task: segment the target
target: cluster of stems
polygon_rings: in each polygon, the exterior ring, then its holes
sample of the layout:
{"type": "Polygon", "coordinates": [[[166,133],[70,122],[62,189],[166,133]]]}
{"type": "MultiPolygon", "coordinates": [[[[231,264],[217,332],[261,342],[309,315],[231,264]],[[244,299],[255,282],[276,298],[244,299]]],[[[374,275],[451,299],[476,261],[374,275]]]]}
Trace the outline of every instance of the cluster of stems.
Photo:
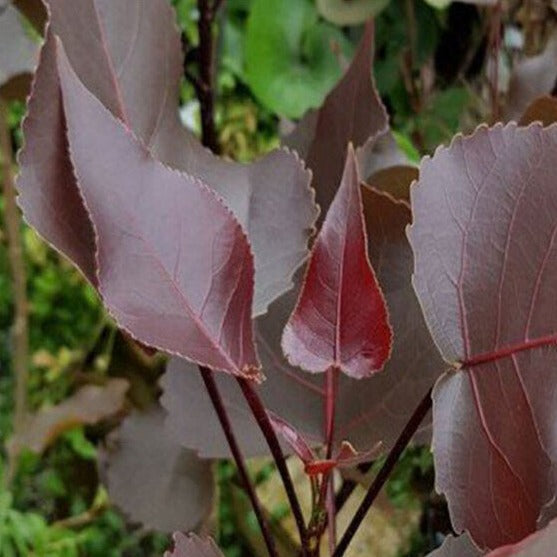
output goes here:
{"type": "MultiPolygon", "coordinates": [[[[338,544],[336,538],[336,513],[342,506],[356,485],[348,481],[338,494],[334,493],[333,472],[329,471],[312,480],[315,496],[310,522],[306,524],[298,497],[277,435],[267,412],[252,382],[248,379],[237,377],[238,383],[250,410],[266,441],[285,490],[298,531],[300,542],[298,553],[301,557],[319,557],[322,536],[328,530],[330,554],[334,557],[342,557],[377,496],[389,477],[402,453],[409,443],[431,407],[431,390],[426,394],[398,438],[349,525],[338,544]]],[[[214,21],[220,4],[219,0],[198,0],[199,18],[198,22],[199,38],[197,57],[199,68],[196,76],[186,69],[186,77],[193,85],[200,103],[202,127],[202,143],[217,154],[219,148],[214,116],[215,91],[214,86],[215,57],[213,35],[214,21]]],[[[259,524],[264,541],[270,557],[279,557],[267,515],[259,499],[218,387],[211,369],[201,366],[199,370],[224,433],[237,469],[241,483],[250,501],[259,524]]],[[[325,419],[326,458],[330,459],[334,450],[335,408],[339,370],[331,367],[326,374],[325,419]]]]}

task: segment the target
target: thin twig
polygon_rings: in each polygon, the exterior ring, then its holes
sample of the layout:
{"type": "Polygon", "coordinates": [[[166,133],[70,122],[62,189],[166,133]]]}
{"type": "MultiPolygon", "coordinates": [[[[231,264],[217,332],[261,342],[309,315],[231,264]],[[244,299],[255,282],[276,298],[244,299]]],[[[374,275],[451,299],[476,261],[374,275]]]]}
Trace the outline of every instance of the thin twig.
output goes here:
{"type": "MultiPolygon", "coordinates": [[[[326,395],[325,406],[326,426],[325,430],[327,447],[326,452],[326,458],[331,460],[334,446],[335,419],[337,388],[339,370],[333,367],[327,371],[326,382],[326,395]]],[[[325,506],[327,514],[327,523],[329,542],[329,546],[332,554],[336,545],[336,512],[334,492],[334,485],[333,472],[331,471],[328,477],[323,477],[323,488],[325,491],[325,506]]]]}
{"type": "Polygon", "coordinates": [[[286,462],[284,455],[277,437],[266,410],[261,401],[257,393],[248,379],[238,377],[237,380],[245,398],[266,440],[282,480],[300,536],[303,556],[307,554],[307,532],[303,515],[301,508],[286,462]]]}
{"type": "Polygon", "coordinates": [[[203,366],[199,366],[200,372],[208,393],[221,425],[234,459],[241,480],[244,488],[250,500],[260,527],[270,556],[273,557],[278,557],[277,550],[269,526],[255,490],[248,473],[244,458],[233,431],[232,426],[217,385],[211,370],[203,366]]]}
{"type": "Polygon", "coordinates": [[[416,432],[419,426],[429,411],[432,403],[430,390],[422,400],[407,423],[387,457],[382,467],[369,488],[367,493],[340,541],[332,557],[342,557],[372,505],[382,488],[390,476],[401,455],[408,445],[416,432]]]}
{"type": "Polygon", "coordinates": [[[29,346],[28,335],[28,307],[26,289],[26,273],[22,247],[20,227],[20,218],[16,203],[15,187],[13,170],[14,160],[11,139],[7,119],[7,106],[0,100],[0,148],[2,163],[5,226],[13,284],[14,298],[13,347],[13,369],[15,377],[15,396],[14,429],[17,434],[24,426],[27,413],[28,355],[29,346]]]}
{"type": "Polygon", "coordinates": [[[198,0],[199,18],[198,22],[199,44],[199,76],[197,85],[194,85],[200,106],[203,144],[215,153],[219,153],[220,149],[216,129],[214,116],[215,98],[214,82],[215,64],[215,48],[213,38],[213,24],[218,7],[218,3],[210,0],[198,0]]]}

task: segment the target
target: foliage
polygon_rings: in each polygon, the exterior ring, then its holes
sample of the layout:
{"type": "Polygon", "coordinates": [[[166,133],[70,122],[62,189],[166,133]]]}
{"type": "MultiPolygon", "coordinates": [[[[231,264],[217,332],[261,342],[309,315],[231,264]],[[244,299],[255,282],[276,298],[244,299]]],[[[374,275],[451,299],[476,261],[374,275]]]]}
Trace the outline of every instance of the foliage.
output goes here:
{"type": "MultiPolygon", "coordinates": [[[[432,507],[431,475],[446,498],[451,521],[438,525],[427,512],[414,551],[428,552],[450,530],[470,533],[447,539],[436,555],[540,555],[553,543],[555,510],[553,368],[555,333],[553,168],[556,130],[529,121],[554,122],[553,99],[538,100],[523,114],[534,95],[553,93],[552,38],[541,53],[517,63],[507,83],[501,68],[510,60],[502,31],[520,15],[496,1],[445,8],[438,2],[362,2],[231,0],[221,9],[208,0],[161,0],[84,1],[72,6],[72,25],[68,25],[65,0],[49,0],[49,22],[24,123],[12,136],[20,146],[19,203],[28,225],[22,226],[31,326],[29,413],[4,448],[7,487],[0,492],[0,538],[5,555],[161,555],[170,538],[134,530],[110,505],[117,505],[130,521],[156,531],[210,530],[215,481],[220,485],[221,548],[230,556],[250,552],[235,536],[241,521],[281,537],[272,510],[258,512],[256,485],[226,462],[232,455],[239,471],[246,457],[271,454],[287,495],[298,533],[287,543],[314,557],[328,530],[335,557],[341,557],[383,486],[396,505],[432,507]],[[334,541],[334,478],[340,468],[347,476],[337,496],[345,495],[380,451],[364,501],[343,535],[334,541]],[[301,457],[311,498],[308,516],[303,517],[282,449],[301,457]],[[229,483],[240,478],[256,511],[246,517],[234,516],[229,483]],[[518,118],[521,123],[485,126],[438,149],[459,130],[467,131],[489,115],[492,120],[518,118]],[[427,444],[433,428],[433,466],[428,449],[405,449],[412,438],[427,444]],[[362,27],[339,27],[363,22],[371,12],[377,17],[362,27]],[[156,350],[171,356],[160,383],[163,359],[156,350]],[[447,44],[456,46],[454,60],[447,64],[447,44]],[[217,54],[217,76],[206,71],[217,54]],[[432,419],[419,427],[433,402],[432,419]],[[222,143],[222,157],[208,131],[222,143]],[[68,259],[54,253],[39,235],[68,259]]],[[[0,3],[0,25],[10,24],[9,65],[0,69],[0,102],[10,102],[28,89],[36,37],[6,0],[0,3]]],[[[13,316],[7,250],[0,245],[0,322],[7,332],[13,316]]],[[[221,552],[210,539],[177,534],[172,557],[221,552]]],[[[2,436],[11,433],[10,378],[1,378],[2,436]]],[[[3,368],[11,365],[11,335],[2,331],[0,357],[3,368]]],[[[8,124],[18,129],[24,105],[12,103],[8,124]]],[[[5,172],[11,156],[9,144],[1,155],[5,172]]],[[[32,2],[21,8],[38,22],[32,2]]],[[[271,536],[266,536],[267,551],[276,556],[271,536]]]]}

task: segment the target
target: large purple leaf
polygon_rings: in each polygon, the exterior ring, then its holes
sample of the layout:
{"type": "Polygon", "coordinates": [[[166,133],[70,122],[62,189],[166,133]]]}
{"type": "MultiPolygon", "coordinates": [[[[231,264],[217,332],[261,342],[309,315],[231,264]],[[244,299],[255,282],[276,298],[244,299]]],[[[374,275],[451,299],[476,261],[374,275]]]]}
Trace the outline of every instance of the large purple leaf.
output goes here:
{"type": "Polygon", "coordinates": [[[59,98],[59,84],[54,63],[52,33],[60,37],[72,66],[88,90],[117,117],[127,125],[156,158],[168,165],[199,177],[222,196],[252,240],[256,269],[255,314],[264,312],[269,302],[291,287],[291,276],[307,255],[307,243],[317,212],[309,186],[310,174],[296,155],[286,150],[276,150],[252,164],[243,165],[220,159],[202,147],[195,137],[181,126],[178,113],[179,85],[183,69],[180,36],[172,9],[166,0],[84,0],[76,4],[73,0],[47,0],[50,11],[50,36],[44,48],[24,130],[26,143],[21,159],[22,175],[19,180],[20,202],[28,221],[51,243],[76,263],[90,280],[94,283],[93,234],[79,201],[63,136],[63,118],[59,98]]]}
{"type": "MultiPolygon", "coordinates": [[[[306,115],[289,137],[285,138],[285,143],[295,148],[306,161],[314,175],[313,186],[316,191],[316,199],[324,214],[333,200],[342,176],[347,146],[351,142],[357,147],[364,147],[365,152],[371,152],[371,148],[376,139],[388,130],[388,116],[376,89],[371,72],[373,53],[374,29],[372,23],[368,23],[357,51],[351,64],[343,77],[326,98],[321,108],[306,115]]],[[[367,162],[361,161],[365,167],[367,162]]]]}
{"type": "Polygon", "coordinates": [[[412,190],[414,222],[408,234],[415,254],[414,283],[432,334],[444,358],[458,368],[441,378],[434,392],[434,450],[438,490],[446,494],[455,530],[467,529],[479,545],[492,548],[519,540],[534,530],[542,508],[555,494],[553,465],[557,458],[556,414],[557,374],[557,302],[553,277],[557,271],[556,227],[557,201],[553,169],[557,150],[557,128],[532,125],[525,129],[513,125],[480,128],[469,138],[457,137],[449,148],[440,148],[432,158],[423,159],[418,185],[412,190]]]}
{"type": "Polygon", "coordinates": [[[25,76],[28,78],[35,68],[38,58],[38,46],[25,29],[21,16],[18,11],[9,0],[0,0],[0,96],[12,96],[10,90],[18,78],[25,76]]]}
{"type": "Polygon", "coordinates": [[[145,147],[91,95],[74,73],[60,43],[58,43],[58,68],[61,82],[71,156],[78,183],[96,232],[99,291],[105,304],[120,325],[142,342],[216,369],[243,376],[258,374],[258,363],[253,342],[251,319],[253,288],[253,260],[247,239],[237,221],[209,188],[196,179],[172,170],[153,159],[145,147]]]}
{"type": "Polygon", "coordinates": [[[198,529],[208,518],[213,504],[214,481],[210,463],[199,459],[194,453],[182,448],[164,432],[164,412],[156,407],[145,413],[135,413],[126,418],[121,426],[108,439],[109,446],[100,453],[101,474],[107,486],[111,501],[119,507],[132,522],[138,522],[147,528],[167,532],[198,529]]]}
{"type": "MultiPolygon", "coordinates": [[[[390,319],[395,334],[392,355],[383,372],[363,381],[354,380],[342,375],[339,384],[337,410],[337,440],[349,440],[360,450],[368,449],[377,441],[383,440],[385,450],[389,450],[412,413],[444,368],[442,361],[428,331],[411,284],[413,256],[404,231],[411,218],[410,207],[404,202],[395,201],[390,195],[363,186],[362,192],[368,234],[370,241],[370,256],[390,309],[390,319]]],[[[272,304],[268,314],[256,319],[255,334],[263,369],[268,377],[258,389],[268,409],[290,422],[313,444],[324,444],[324,387],[319,376],[305,374],[288,364],[280,347],[281,332],[297,300],[297,292],[293,290],[272,304]]],[[[173,358],[162,380],[163,394],[161,401],[168,412],[167,426],[181,443],[211,457],[228,456],[224,438],[200,379],[194,367],[182,360],[173,358]]],[[[220,373],[217,379],[242,447],[251,456],[266,453],[266,445],[233,379],[220,373]]]]}
{"type": "Polygon", "coordinates": [[[179,532],[173,535],[174,547],[172,551],[166,552],[164,557],[223,557],[222,553],[211,538],[203,539],[193,534],[185,535],[179,532]]]}
{"type": "Polygon", "coordinates": [[[290,363],[313,373],[324,372],[331,368],[335,368],[356,379],[368,377],[382,369],[390,354],[392,342],[392,331],[389,324],[385,301],[367,254],[367,240],[357,163],[353,149],[350,144],[340,185],[313,246],[298,302],[284,330],[282,345],[290,363]]]}

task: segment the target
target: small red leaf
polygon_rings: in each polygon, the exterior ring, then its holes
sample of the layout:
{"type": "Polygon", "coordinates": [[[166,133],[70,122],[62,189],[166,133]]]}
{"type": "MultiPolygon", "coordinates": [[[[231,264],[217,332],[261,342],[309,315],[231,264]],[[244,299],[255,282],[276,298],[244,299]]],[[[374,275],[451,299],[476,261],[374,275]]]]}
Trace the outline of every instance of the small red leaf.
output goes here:
{"type": "Polygon", "coordinates": [[[187,175],[171,170],[154,160],[144,146],[90,94],[76,76],[61,45],[58,41],[58,63],[71,156],[78,183],[96,233],[99,290],[105,304],[121,326],[142,342],[172,353],[177,353],[197,363],[237,375],[255,377],[258,373],[259,365],[253,341],[251,318],[253,291],[253,259],[247,239],[236,219],[203,183],[187,175]]]}
{"type": "Polygon", "coordinates": [[[267,412],[276,433],[287,442],[297,456],[306,464],[315,460],[315,455],[307,442],[301,434],[290,424],[278,416],[269,411],[267,412]]]}
{"type": "Polygon", "coordinates": [[[315,460],[311,462],[306,463],[304,469],[305,473],[309,476],[315,476],[328,473],[332,470],[337,467],[337,463],[336,459],[324,459],[322,460],[315,460]]]}
{"type": "Polygon", "coordinates": [[[354,151],[350,145],[342,181],[313,248],[307,272],[298,303],[285,328],[282,341],[283,348],[291,363],[313,373],[323,372],[334,366],[353,378],[365,378],[382,369],[389,356],[392,339],[392,335],[384,299],[367,255],[367,239],[365,229],[359,176],[354,151]]]}

